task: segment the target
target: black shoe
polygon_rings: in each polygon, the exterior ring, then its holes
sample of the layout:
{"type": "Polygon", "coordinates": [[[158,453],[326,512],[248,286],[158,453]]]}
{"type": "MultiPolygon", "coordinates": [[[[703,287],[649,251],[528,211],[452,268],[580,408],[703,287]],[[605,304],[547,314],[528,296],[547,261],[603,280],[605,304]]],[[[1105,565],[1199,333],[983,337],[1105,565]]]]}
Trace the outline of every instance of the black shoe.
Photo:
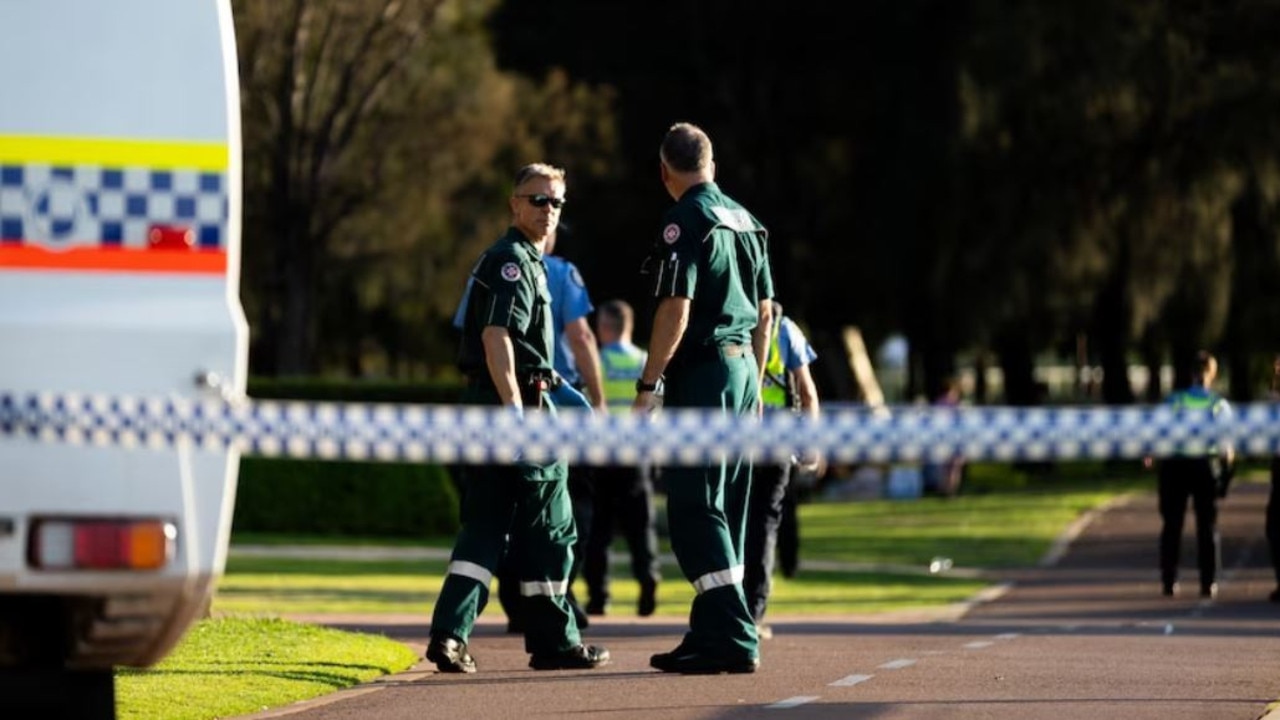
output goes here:
{"type": "Polygon", "coordinates": [[[640,594],[637,605],[637,614],[641,617],[647,617],[653,615],[656,609],[656,595],[657,583],[655,582],[641,584],[640,594]]]}
{"type": "Polygon", "coordinates": [[[1211,582],[1213,583],[1201,584],[1200,597],[1206,599],[1213,599],[1217,597],[1218,593],[1218,586],[1216,582],[1211,582]]]}
{"type": "Polygon", "coordinates": [[[1276,603],[1280,603],[1280,587],[1279,587],[1270,593],[1269,598],[1270,602],[1276,603]]]}
{"type": "Polygon", "coordinates": [[[1162,595],[1166,597],[1175,597],[1178,593],[1179,588],[1178,583],[1174,582],[1172,583],[1164,583],[1162,587],[1162,595]]]}
{"type": "Polygon", "coordinates": [[[652,655],[650,661],[650,666],[663,672],[697,675],[704,675],[725,673],[738,674],[754,673],[760,665],[758,658],[746,657],[721,657],[709,655],[701,652],[685,650],[678,648],[671,652],[652,655]]]}
{"type": "Polygon", "coordinates": [[[590,646],[581,644],[573,648],[555,653],[543,654],[532,654],[529,666],[536,670],[587,669],[592,669],[607,664],[610,660],[610,654],[608,650],[602,647],[592,645],[590,646]]]}
{"type": "Polygon", "coordinates": [[[587,616],[604,616],[607,611],[608,605],[607,601],[590,600],[584,609],[587,616]]]}
{"type": "Polygon", "coordinates": [[[476,664],[474,658],[467,652],[467,644],[453,638],[443,638],[441,639],[432,639],[427,648],[425,655],[426,660],[434,662],[439,672],[452,673],[476,673],[476,664]]]}

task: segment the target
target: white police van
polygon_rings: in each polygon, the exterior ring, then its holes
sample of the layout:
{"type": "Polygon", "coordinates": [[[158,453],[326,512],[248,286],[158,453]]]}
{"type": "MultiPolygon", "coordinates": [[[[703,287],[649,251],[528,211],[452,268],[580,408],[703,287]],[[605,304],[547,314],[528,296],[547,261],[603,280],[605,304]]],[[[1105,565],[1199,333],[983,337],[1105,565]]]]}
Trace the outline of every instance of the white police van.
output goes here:
{"type": "MultiPolygon", "coordinates": [[[[230,0],[0,0],[0,397],[11,404],[36,395],[74,412],[94,412],[90,396],[198,399],[243,397],[247,362],[247,330],[238,296],[240,189],[239,87],[230,0]]],[[[224,567],[238,468],[237,454],[174,441],[161,447],[127,448],[89,432],[59,437],[0,426],[0,717],[18,717],[5,709],[42,710],[29,716],[113,716],[113,667],[150,665],[165,655],[205,609],[224,567]]]]}

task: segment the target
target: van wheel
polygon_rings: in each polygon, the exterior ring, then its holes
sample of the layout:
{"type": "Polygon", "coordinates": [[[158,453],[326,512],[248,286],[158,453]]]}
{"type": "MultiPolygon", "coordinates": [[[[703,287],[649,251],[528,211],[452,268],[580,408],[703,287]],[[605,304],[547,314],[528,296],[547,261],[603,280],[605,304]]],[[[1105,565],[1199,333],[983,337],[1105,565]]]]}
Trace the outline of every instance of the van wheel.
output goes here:
{"type": "Polygon", "coordinates": [[[0,717],[82,718],[86,720],[115,720],[114,672],[109,670],[74,671],[57,668],[39,669],[7,669],[0,669],[0,717]]]}

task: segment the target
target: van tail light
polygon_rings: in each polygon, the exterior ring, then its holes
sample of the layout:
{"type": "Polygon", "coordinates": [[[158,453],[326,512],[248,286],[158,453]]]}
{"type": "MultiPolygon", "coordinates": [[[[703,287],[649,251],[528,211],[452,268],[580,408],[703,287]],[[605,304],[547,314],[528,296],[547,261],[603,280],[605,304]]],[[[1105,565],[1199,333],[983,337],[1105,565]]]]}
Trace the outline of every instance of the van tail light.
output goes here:
{"type": "Polygon", "coordinates": [[[154,570],[162,568],[173,558],[177,533],[175,524],[164,520],[146,519],[140,520],[58,519],[54,520],[39,520],[33,523],[29,548],[29,562],[33,567],[50,570],[154,570]]]}
{"type": "Polygon", "coordinates": [[[178,250],[187,250],[193,248],[195,244],[195,237],[193,229],[187,226],[160,224],[153,224],[147,230],[148,246],[153,249],[178,250]]]}

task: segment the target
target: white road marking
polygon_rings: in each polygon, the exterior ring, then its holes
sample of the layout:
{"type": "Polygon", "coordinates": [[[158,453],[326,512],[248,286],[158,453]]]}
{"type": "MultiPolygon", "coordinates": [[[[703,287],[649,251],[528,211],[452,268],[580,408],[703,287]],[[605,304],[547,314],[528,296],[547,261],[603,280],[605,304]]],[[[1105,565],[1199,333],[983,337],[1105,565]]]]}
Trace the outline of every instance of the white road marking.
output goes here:
{"type": "Polygon", "coordinates": [[[765,706],[765,709],[790,709],[820,699],[820,696],[796,696],[765,706]]]}
{"type": "Polygon", "coordinates": [[[852,686],[864,682],[873,678],[873,675],[868,675],[854,674],[828,684],[829,686],[842,687],[852,686]]]}
{"type": "Polygon", "coordinates": [[[1004,633],[996,635],[995,638],[997,640],[1011,640],[1019,637],[1019,633],[1014,633],[1004,633]]]}
{"type": "Polygon", "coordinates": [[[980,649],[988,647],[994,644],[992,641],[974,641],[964,645],[965,648],[974,649],[980,649]]]}
{"type": "Polygon", "coordinates": [[[879,669],[894,670],[908,667],[916,663],[916,659],[897,659],[885,663],[879,666],[879,669]]]}
{"type": "Polygon", "coordinates": [[[1164,626],[1164,634],[1169,635],[1173,634],[1174,630],[1174,625],[1170,623],[1164,626]]]}

